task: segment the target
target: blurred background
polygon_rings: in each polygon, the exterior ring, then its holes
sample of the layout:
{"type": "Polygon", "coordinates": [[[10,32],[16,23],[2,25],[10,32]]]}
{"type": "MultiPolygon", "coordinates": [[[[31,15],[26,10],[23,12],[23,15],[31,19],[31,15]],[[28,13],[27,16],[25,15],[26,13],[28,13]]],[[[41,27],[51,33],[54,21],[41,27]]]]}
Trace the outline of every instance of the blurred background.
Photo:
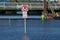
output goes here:
{"type": "MultiPolygon", "coordinates": [[[[43,12],[44,14],[44,10],[48,12],[49,13],[53,13],[51,12],[51,8],[50,8],[51,6],[53,10],[54,9],[53,11],[56,13],[59,13],[60,15],[60,0],[0,0],[0,40],[23,40],[24,34],[24,19],[22,17],[21,5],[25,5],[24,4],[28,5],[28,11],[27,12],[28,16],[26,20],[27,34],[26,34],[28,39],[31,40],[60,40],[60,20],[55,20],[55,19],[51,20],[47,19],[49,20],[43,20],[45,21],[41,20],[41,16],[43,12]],[[47,9],[44,9],[44,3],[46,3],[45,7],[46,6],[45,8],[47,9]],[[50,1],[50,5],[49,4],[50,1]]],[[[60,19],[60,18],[55,18],[58,19],[60,19]]]]}

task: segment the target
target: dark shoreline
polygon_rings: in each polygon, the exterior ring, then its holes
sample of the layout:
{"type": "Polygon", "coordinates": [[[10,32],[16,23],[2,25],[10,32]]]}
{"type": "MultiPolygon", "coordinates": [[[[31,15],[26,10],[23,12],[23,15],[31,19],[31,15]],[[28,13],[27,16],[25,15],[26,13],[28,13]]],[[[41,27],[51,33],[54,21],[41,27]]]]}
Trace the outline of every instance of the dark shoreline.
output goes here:
{"type": "Polygon", "coordinates": [[[60,20],[60,17],[54,17],[55,20],[60,20]]]}

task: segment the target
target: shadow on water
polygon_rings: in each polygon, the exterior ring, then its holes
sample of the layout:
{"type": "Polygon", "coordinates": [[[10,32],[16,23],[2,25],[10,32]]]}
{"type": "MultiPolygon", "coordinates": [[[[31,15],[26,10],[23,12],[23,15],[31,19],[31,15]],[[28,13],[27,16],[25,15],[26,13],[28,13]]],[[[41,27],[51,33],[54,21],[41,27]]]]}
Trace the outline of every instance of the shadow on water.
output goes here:
{"type": "MultiPolygon", "coordinates": [[[[28,36],[30,40],[60,40],[60,20],[44,20],[46,21],[38,20],[34,20],[30,19],[32,20],[27,20],[27,38],[28,36]]],[[[7,20],[0,20],[0,40],[22,40],[22,38],[24,35],[24,21],[22,20],[11,20],[11,25],[9,27],[9,21],[7,20]]]]}

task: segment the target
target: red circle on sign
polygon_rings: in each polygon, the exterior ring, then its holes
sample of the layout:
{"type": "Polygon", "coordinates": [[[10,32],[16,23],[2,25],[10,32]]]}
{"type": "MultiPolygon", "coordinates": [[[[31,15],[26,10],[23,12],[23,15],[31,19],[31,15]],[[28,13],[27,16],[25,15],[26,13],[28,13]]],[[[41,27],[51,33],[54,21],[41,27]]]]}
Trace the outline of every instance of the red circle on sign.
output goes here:
{"type": "Polygon", "coordinates": [[[22,11],[28,11],[28,5],[22,5],[22,11]]]}

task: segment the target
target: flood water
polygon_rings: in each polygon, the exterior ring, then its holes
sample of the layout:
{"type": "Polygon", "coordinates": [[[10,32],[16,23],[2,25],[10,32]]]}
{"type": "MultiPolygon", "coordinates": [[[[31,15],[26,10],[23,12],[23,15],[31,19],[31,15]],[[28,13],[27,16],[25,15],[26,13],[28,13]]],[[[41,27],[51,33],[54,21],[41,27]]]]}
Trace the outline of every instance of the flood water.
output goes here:
{"type": "MultiPolygon", "coordinates": [[[[32,20],[27,20],[27,36],[29,39],[30,40],[60,40],[60,20],[46,20],[44,21],[40,20],[36,19],[38,20],[34,20],[30,19],[32,20]]],[[[0,20],[0,40],[22,40],[22,39],[24,35],[24,20],[10,20],[10,23],[9,20],[0,20]]]]}

